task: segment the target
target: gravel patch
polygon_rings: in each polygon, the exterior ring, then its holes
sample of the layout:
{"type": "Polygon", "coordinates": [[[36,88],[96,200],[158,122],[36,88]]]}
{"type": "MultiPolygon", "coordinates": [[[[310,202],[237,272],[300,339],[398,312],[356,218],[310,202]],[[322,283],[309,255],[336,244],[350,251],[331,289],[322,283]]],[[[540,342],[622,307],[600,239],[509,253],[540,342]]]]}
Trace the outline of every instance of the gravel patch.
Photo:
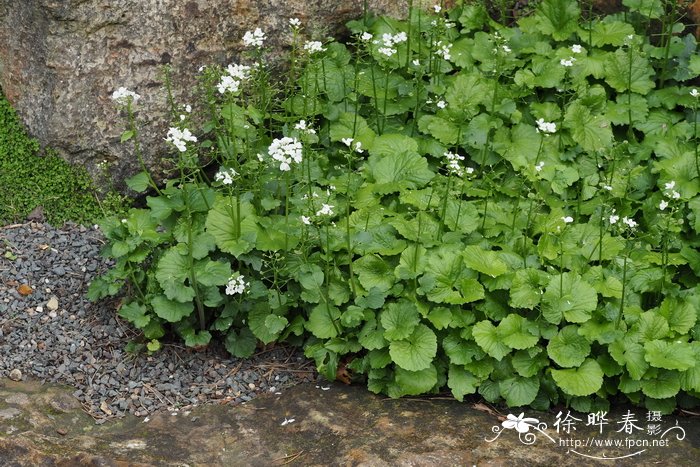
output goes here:
{"type": "Polygon", "coordinates": [[[99,254],[104,241],[99,230],[70,224],[59,229],[43,223],[30,223],[0,227],[0,376],[25,379],[29,376],[45,381],[66,384],[76,388],[74,394],[98,423],[130,413],[141,417],[161,409],[178,410],[205,403],[240,404],[262,393],[276,393],[295,384],[318,380],[313,365],[298,349],[282,346],[270,347],[245,360],[232,357],[218,344],[212,344],[206,350],[197,352],[177,344],[165,344],[162,350],[152,355],[127,353],[124,346],[138,334],[128,323],[117,317],[118,300],[108,300],[92,304],[85,296],[90,280],[107,269],[107,264],[99,254]]]}

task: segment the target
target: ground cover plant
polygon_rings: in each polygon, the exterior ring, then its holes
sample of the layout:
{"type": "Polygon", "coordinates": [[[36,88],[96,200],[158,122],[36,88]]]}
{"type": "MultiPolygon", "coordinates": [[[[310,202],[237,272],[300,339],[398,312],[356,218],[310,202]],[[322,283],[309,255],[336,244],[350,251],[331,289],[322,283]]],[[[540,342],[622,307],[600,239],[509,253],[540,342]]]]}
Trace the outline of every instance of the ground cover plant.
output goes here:
{"type": "MultiPolygon", "coordinates": [[[[396,397],[450,390],[457,400],[475,392],[489,401],[543,409],[562,402],[580,411],[602,410],[613,400],[625,400],[664,412],[695,405],[700,394],[699,246],[700,220],[698,129],[699,91],[692,86],[700,73],[695,37],[679,34],[672,2],[624,0],[624,13],[585,20],[576,1],[543,0],[532,14],[507,27],[492,20],[481,4],[466,4],[447,11],[437,5],[428,12],[413,8],[407,21],[367,16],[348,25],[353,35],[348,43],[303,40],[300,20],[289,20],[293,40],[287,81],[274,90],[262,60],[266,34],[259,29],[245,34],[246,63],[200,69],[202,105],[173,103],[172,127],[165,137],[172,145],[178,171],[161,187],[144,170],[128,181],[133,190],[147,192],[146,207],[101,223],[108,240],[105,254],[116,261],[114,268],[90,286],[93,300],[128,290],[118,314],[143,330],[148,349],[156,352],[167,333],[174,332],[193,348],[221,338],[230,352],[242,357],[252,354],[258,342],[290,341],[301,345],[329,380],[340,374],[365,380],[370,390],[396,397]],[[643,31],[659,18],[662,34],[652,40],[643,31]]],[[[133,115],[139,94],[122,88],[113,97],[129,121],[122,140],[138,145],[138,125],[133,115]]]]}
{"type": "Polygon", "coordinates": [[[34,209],[41,205],[46,220],[55,225],[61,225],[68,220],[80,223],[91,224],[105,215],[105,211],[112,212],[119,209],[121,198],[112,190],[98,191],[86,171],[72,166],[64,161],[50,150],[41,151],[38,142],[27,134],[16,113],[4,96],[0,93],[0,225],[22,220],[34,209]],[[104,202],[105,210],[101,209],[100,201],[104,202]]]}

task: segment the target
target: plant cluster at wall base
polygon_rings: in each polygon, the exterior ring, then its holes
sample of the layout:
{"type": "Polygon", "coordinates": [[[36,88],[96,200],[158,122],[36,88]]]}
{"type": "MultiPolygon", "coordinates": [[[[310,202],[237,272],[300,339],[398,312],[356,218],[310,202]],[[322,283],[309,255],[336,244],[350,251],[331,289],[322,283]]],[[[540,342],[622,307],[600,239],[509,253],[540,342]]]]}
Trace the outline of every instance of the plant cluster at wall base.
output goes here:
{"type": "MultiPolygon", "coordinates": [[[[288,341],[301,344],[326,378],[348,370],[373,391],[395,397],[449,391],[459,400],[475,392],[489,401],[542,409],[562,403],[581,411],[603,410],[611,400],[627,400],[662,412],[697,405],[700,394],[699,290],[700,264],[700,164],[698,123],[700,58],[694,36],[678,36],[671,3],[624,1],[629,10],[617,15],[583,20],[576,1],[543,0],[532,14],[509,28],[492,21],[479,3],[426,12],[413,8],[407,21],[367,16],[348,25],[354,37],[348,44],[302,40],[303,26],[293,18],[289,79],[274,90],[262,62],[266,34],[259,30],[245,34],[246,63],[200,69],[202,105],[173,104],[172,127],[166,138],[172,143],[177,170],[164,186],[156,186],[146,171],[128,181],[136,191],[148,192],[147,207],[103,222],[107,254],[116,266],[90,286],[93,300],[128,290],[118,314],[142,330],[149,350],[156,352],[165,333],[174,332],[193,348],[220,338],[235,356],[252,355],[258,342],[288,341]],[[652,43],[643,32],[650,22],[660,20],[663,35],[652,43]],[[196,130],[191,121],[208,122],[196,130]]],[[[123,139],[138,147],[138,125],[133,116],[139,94],[122,88],[113,97],[129,121],[123,139]]]]}
{"type": "MultiPolygon", "coordinates": [[[[0,97],[0,225],[23,220],[34,209],[39,206],[43,207],[43,213],[48,222],[58,226],[69,220],[81,223],[92,223],[104,215],[94,195],[95,191],[92,181],[84,170],[73,167],[49,151],[45,156],[39,155],[40,149],[37,141],[28,136],[15,111],[1,94],[0,97]]],[[[111,194],[105,198],[111,207],[116,207],[117,195],[111,194]]]]}

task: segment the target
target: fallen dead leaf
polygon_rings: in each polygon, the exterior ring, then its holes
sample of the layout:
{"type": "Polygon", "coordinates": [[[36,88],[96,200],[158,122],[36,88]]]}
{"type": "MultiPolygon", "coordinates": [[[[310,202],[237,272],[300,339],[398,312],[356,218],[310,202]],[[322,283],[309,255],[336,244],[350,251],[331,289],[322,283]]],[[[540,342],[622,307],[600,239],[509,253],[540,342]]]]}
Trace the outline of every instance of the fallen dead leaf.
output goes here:
{"type": "Polygon", "coordinates": [[[18,293],[23,296],[27,296],[33,293],[33,289],[28,285],[26,284],[22,284],[17,287],[17,289],[18,293]]]}
{"type": "Polygon", "coordinates": [[[41,244],[40,246],[39,244],[39,249],[42,250],[42,251],[47,249],[51,247],[50,246],[46,244],[41,244]]]}
{"type": "Polygon", "coordinates": [[[112,411],[110,410],[108,404],[105,402],[107,401],[102,401],[100,405],[100,409],[107,415],[110,416],[112,415],[112,411]]]}

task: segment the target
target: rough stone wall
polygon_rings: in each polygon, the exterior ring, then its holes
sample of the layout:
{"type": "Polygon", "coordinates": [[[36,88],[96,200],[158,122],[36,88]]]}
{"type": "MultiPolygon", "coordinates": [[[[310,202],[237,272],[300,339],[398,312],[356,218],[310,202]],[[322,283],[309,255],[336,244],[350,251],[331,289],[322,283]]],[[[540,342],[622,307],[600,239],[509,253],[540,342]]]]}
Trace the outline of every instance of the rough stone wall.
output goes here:
{"type": "MultiPolygon", "coordinates": [[[[314,39],[338,32],[346,21],[362,14],[364,0],[0,0],[0,86],[25,122],[29,130],[42,144],[56,149],[67,161],[85,166],[94,174],[99,161],[108,160],[113,168],[112,175],[119,180],[137,170],[130,146],[119,144],[119,136],[124,126],[110,97],[115,89],[123,85],[143,96],[138,105],[144,152],[149,165],[156,167],[164,148],[163,139],[168,128],[164,116],[165,101],[160,74],[163,63],[172,65],[174,87],[186,101],[200,65],[217,64],[224,65],[236,60],[242,48],[241,38],[246,31],[260,27],[266,32],[273,51],[281,51],[292,39],[287,20],[297,16],[314,39]],[[313,29],[326,26],[325,35],[313,29]]],[[[368,0],[369,8],[378,13],[402,16],[407,12],[407,0],[368,0]]]]}

